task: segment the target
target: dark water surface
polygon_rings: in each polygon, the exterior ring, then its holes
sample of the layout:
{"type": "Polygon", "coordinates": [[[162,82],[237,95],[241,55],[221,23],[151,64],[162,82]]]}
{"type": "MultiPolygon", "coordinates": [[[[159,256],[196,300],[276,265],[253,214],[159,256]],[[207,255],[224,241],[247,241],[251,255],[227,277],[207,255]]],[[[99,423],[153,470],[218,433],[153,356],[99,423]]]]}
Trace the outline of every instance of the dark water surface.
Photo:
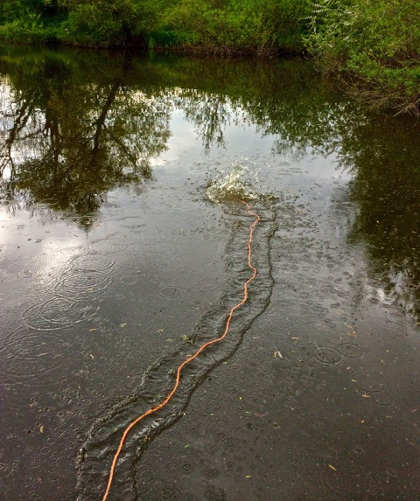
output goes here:
{"type": "Polygon", "coordinates": [[[243,280],[247,279],[246,241],[251,220],[239,202],[213,203],[206,197],[209,184],[222,187],[225,176],[233,172],[258,198],[251,203],[263,218],[255,234],[252,257],[259,271],[247,305],[236,315],[227,341],[210,349],[186,370],[179,393],[165,410],[137,427],[130,436],[117,470],[110,500],[237,501],[420,499],[420,291],[420,126],[410,118],[378,116],[349,100],[313,71],[311,63],[298,60],[273,62],[203,60],[169,57],[138,57],[91,52],[0,48],[0,343],[0,500],[101,500],[113,452],[126,424],[164,397],[173,382],[174,368],[204,341],[220,335],[228,309],[240,299],[243,280]]]}

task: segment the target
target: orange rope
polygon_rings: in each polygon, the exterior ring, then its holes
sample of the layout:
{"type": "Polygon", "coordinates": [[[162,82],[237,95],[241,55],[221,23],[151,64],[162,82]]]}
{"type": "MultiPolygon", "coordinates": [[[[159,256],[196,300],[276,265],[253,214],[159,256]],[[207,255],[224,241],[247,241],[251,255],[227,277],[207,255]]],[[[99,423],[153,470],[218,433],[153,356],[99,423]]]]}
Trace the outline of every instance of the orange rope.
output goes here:
{"type": "Polygon", "coordinates": [[[246,208],[248,213],[256,218],[250,226],[249,233],[249,237],[247,242],[248,254],[248,266],[252,271],[251,276],[244,282],[243,291],[243,296],[242,300],[231,308],[227,318],[223,334],[219,337],[204,343],[197,351],[178,366],[176,373],[176,378],[175,383],[172,389],[165,399],[155,407],[149,409],[143,414],[139,416],[129,424],[123,433],[113,459],[109,474],[107,486],[102,501],[106,501],[109,495],[110,490],[115,473],[116,465],[129,432],[142,420],[147,416],[157,412],[165,406],[169,402],[176,392],[180,383],[182,369],[196,358],[209,346],[217,343],[223,340],[228,334],[234,312],[248,301],[248,286],[257,277],[257,269],[253,266],[251,261],[252,255],[251,245],[255,228],[261,219],[259,215],[251,211],[248,202],[242,201],[246,208]]]}

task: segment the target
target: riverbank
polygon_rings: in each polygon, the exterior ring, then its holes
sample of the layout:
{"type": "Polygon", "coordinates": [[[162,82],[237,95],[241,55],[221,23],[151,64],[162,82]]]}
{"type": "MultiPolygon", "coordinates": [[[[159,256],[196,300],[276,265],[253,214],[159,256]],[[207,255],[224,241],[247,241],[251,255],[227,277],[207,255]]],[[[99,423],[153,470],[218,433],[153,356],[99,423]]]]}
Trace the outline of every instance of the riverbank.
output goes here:
{"type": "Polygon", "coordinates": [[[12,43],[64,45],[102,49],[109,48],[164,51],[204,56],[213,55],[225,57],[252,56],[273,58],[278,56],[304,54],[314,58],[319,70],[338,80],[343,90],[370,107],[394,113],[420,115],[420,22],[420,9],[417,0],[376,1],[348,0],[320,0],[316,3],[312,0],[248,0],[241,2],[230,0],[219,2],[212,0],[180,0],[174,4],[164,5],[157,1],[152,4],[146,0],[102,1],[49,2],[35,8],[30,2],[5,0],[0,8],[0,39],[12,43]],[[17,4],[26,5],[23,11],[10,6],[17,4]]]}
{"type": "MultiPolygon", "coordinates": [[[[145,40],[134,43],[115,43],[59,39],[51,34],[34,32],[15,38],[3,37],[0,30],[0,42],[4,42],[8,45],[60,47],[96,50],[111,50],[137,52],[153,52],[163,54],[173,54],[204,58],[210,57],[227,58],[253,58],[269,60],[284,58],[304,57],[315,60],[317,69],[337,85],[342,91],[365,106],[378,111],[391,114],[403,114],[420,117],[420,87],[414,83],[414,89],[411,93],[406,87],[413,87],[408,81],[402,81],[397,85],[387,85],[382,80],[365,78],[360,72],[335,64],[330,68],[304,48],[287,49],[283,48],[265,48],[191,45],[186,43],[177,45],[156,45],[145,40]]],[[[416,67],[413,72],[418,72],[416,67]]]]}

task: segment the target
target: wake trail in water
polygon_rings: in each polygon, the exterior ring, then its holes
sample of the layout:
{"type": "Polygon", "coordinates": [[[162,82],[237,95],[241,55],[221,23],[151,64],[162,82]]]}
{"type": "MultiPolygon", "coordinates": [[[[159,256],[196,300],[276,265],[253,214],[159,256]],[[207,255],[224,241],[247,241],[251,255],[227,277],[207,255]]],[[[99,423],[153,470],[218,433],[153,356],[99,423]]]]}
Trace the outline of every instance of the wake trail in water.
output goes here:
{"type": "MultiPolygon", "coordinates": [[[[224,329],[228,312],[243,294],[243,284],[249,277],[246,248],[249,228],[249,217],[238,204],[224,204],[223,208],[226,225],[231,231],[226,248],[226,278],[224,292],[220,299],[198,322],[189,339],[172,352],[164,355],[153,363],[143,374],[139,387],[130,395],[108,410],[94,423],[80,452],[77,463],[77,501],[101,500],[107,482],[110,465],[122,433],[135,418],[164,400],[173,387],[177,367],[203,344],[220,336],[224,329]]],[[[184,369],[178,390],[166,407],[142,420],[129,434],[120,457],[110,499],[114,500],[135,501],[138,497],[135,481],[135,467],[150,442],[154,437],[181,417],[194,391],[210,370],[234,354],[244,335],[256,318],[264,312],[269,303],[273,286],[270,256],[270,242],[275,230],[275,213],[272,205],[265,200],[252,204],[261,217],[261,224],[256,228],[252,249],[253,264],[258,270],[258,277],[249,289],[249,301],[236,311],[227,337],[221,342],[210,347],[184,369]]]]}

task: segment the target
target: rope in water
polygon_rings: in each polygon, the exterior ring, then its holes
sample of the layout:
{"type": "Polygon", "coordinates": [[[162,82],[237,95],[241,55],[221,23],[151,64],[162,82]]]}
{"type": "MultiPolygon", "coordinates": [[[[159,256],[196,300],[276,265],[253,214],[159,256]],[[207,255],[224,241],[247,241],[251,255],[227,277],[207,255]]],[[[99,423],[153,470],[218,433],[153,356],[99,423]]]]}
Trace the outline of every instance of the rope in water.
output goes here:
{"type": "Polygon", "coordinates": [[[191,362],[196,358],[209,346],[220,342],[226,337],[229,331],[234,312],[246,303],[248,299],[248,290],[249,284],[257,277],[257,270],[252,263],[252,251],[251,247],[255,228],[261,219],[259,215],[251,211],[249,204],[245,201],[241,201],[246,207],[248,214],[255,217],[249,228],[249,235],[247,243],[248,253],[248,266],[252,273],[250,277],[244,282],[243,289],[243,295],[242,300],[231,308],[228,314],[223,334],[219,337],[204,343],[196,352],[181,363],[178,367],[176,373],[175,383],[172,389],[165,399],[155,407],[150,408],[131,422],[126,428],[123,433],[116,451],[110,468],[107,486],[102,501],[106,501],[109,495],[114,476],[117,463],[127,437],[130,431],[141,421],[146,417],[157,412],[165,406],[172,398],[176,392],[180,384],[182,370],[191,362]]]}

